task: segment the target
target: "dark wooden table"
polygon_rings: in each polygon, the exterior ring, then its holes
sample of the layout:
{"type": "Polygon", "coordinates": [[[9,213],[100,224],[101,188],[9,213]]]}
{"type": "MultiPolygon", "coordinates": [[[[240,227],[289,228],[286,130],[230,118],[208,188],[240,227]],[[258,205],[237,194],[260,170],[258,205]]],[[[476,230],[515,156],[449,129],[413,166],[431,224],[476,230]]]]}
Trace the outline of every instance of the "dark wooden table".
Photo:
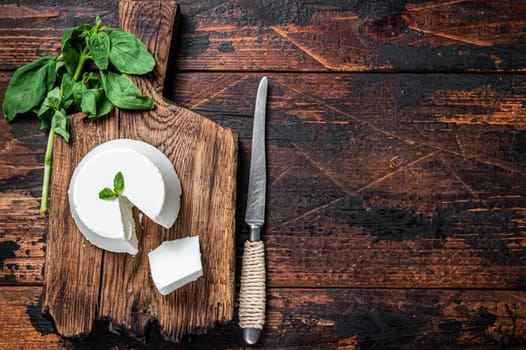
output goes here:
{"type": "MultiPolygon", "coordinates": [[[[237,211],[237,266],[247,231],[243,223],[255,88],[261,75],[269,76],[268,131],[268,208],[265,234],[268,269],[267,321],[259,347],[313,349],[497,347],[526,347],[526,60],[526,1],[301,1],[181,1],[178,31],[165,90],[166,97],[236,131],[240,139],[237,211]]],[[[2,118],[0,129],[0,349],[140,349],[153,348],[218,349],[244,347],[236,317],[231,323],[215,327],[205,335],[188,335],[179,346],[163,340],[155,323],[144,342],[110,332],[106,321],[97,321],[93,334],[81,341],[60,339],[51,322],[41,317],[41,297],[46,246],[47,219],[38,216],[46,136],[35,119],[25,118],[10,124],[2,118]]],[[[59,39],[66,27],[92,21],[96,14],[113,27],[118,23],[117,0],[68,1],[0,1],[0,100],[14,69],[40,56],[59,53],[59,39]]]]}

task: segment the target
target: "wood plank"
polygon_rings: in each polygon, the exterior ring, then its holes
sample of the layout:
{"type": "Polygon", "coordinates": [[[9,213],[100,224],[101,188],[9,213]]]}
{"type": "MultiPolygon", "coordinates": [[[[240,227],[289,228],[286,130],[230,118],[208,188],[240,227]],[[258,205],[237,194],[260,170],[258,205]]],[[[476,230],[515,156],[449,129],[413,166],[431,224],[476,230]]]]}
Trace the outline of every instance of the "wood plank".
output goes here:
{"type": "MultiPolygon", "coordinates": [[[[523,36],[526,23],[526,8],[523,2],[478,0],[472,1],[402,1],[392,2],[376,1],[361,3],[332,2],[324,5],[299,2],[284,2],[263,5],[259,2],[243,1],[236,3],[220,1],[195,1],[183,0],[179,2],[182,21],[178,33],[174,64],[178,70],[263,71],[414,71],[418,72],[501,71],[525,71],[526,59],[521,53],[526,45],[523,36]]],[[[0,4],[0,43],[0,69],[13,69],[38,57],[49,54],[57,55],[59,48],[59,38],[67,27],[90,21],[99,13],[108,25],[117,26],[117,0],[92,1],[88,4],[66,3],[47,5],[34,0],[29,0],[22,6],[12,3],[0,4]]]]}
{"type": "Polygon", "coordinates": [[[46,349],[52,350],[63,348],[63,341],[54,331],[52,322],[43,318],[41,314],[41,300],[42,286],[28,287],[6,287],[2,286],[0,289],[0,298],[3,311],[0,316],[0,346],[4,349],[46,349]]]}
{"type": "MultiPolygon", "coordinates": [[[[269,284],[273,286],[328,286],[423,287],[524,288],[526,268],[524,257],[526,204],[525,122],[526,112],[521,102],[526,86],[523,76],[475,75],[400,75],[270,74],[268,143],[269,157],[269,202],[266,234],[269,284]]],[[[251,104],[246,99],[246,87],[258,76],[241,74],[225,78],[223,74],[197,73],[179,73],[170,90],[178,93],[167,96],[239,131],[241,144],[240,157],[241,174],[248,172],[251,104]]],[[[243,195],[246,181],[240,176],[239,194],[243,195]]],[[[246,236],[246,228],[241,223],[238,228],[246,236]]],[[[243,208],[245,199],[240,197],[238,207],[243,208]]]]}
{"type": "MultiPolygon", "coordinates": [[[[45,244],[47,229],[46,219],[39,218],[39,200],[31,195],[22,195],[15,193],[8,193],[0,192],[0,206],[2,207],[0,213],[0,236],[1,240],[0,257],[43,257],[45,252],[45,244]]],[[[29,185],[21,181],[18,186],[29,185]]]]}
{"type": "MultiPolygon", "coordinates": [[[[0,285],[42,285],[44,281],[43,277],[44,265],[44,258],[32,258],[20,257],[6,258],[2,257],[0,260],[0,285]]],[[[0,242],[0,247],[4,248],[3,242],[0,242]]]]}
{"type": "Polygon", "coordinates": [[[284,332],[285,345],[301,342],[311,345],[320,344],[324,341],[331,342],[351,341],[354,336],[359,345],[383,348],[396,345],[405,346],[420,344],[432,344],[436,345],[450,341],[460,344],[491,344],[492,340],[519,342],[524,340],[525,315],[524,300],[521,295],[509,292],[506,302],[499,301],[504,295],[475,291],[424,291],[406,290],[392,291],[370,290],[330,290],[310,293],[307,289],[279,291],[275,294],[277,298],[270,302],[269,328],[278,330],[290,321],[298,322],[309,331],[318,335],[305,338],[303,331],[296,333],[297,325],[290,333],[284,332]],[[286,316],[292,310],[292,320],[286,316]],[[286,315],[279,313],[283,307],[286,315]],[[275,324],[271,319],[280,319],[275,324]]]}
{"type": "MultiPolygon", "coordinates": [[[[268,139],[269,201],[266,233],[270,286],[329,286],[451,288],[524,288],[526,271],[524,256],[526,223],[525,174],[526,112],[521,102],[526,92],[526,79],[521,75],[412,74],[371,76],[358,74],[343,75],[335,74],[270,74],[268,139]]],[[[7,248],[0,250],[0,256],[11,259],[43,256],[45,223],[35,219],[37,214],[44,136],[35,121],[23,120],[9,124],[2,120],[1,142],[18,147],[17,156],[7,152],[0,160],[5,166],[0,174],[3,209],[0,213],[0,240],[7,248]],[[13,171],[39,176],[10,177],[14,164],[20,165],[13,171]],[[39,145],[34,150],[30,148],[33,142],[39,145]]],[[[194,110],[237,132],[240,140],[237,212],[238,256],[247,233],[243,221],[253,105],[253,87],[257,84],[258,74],[178,73],[176,79],[167,81],[166,96],[181,105],[194,110]]],[[[39,271],[42,262],[35,261],[35,271],[39,271]]],[[[0,80],[0,91],[7,81],[0,80]]],[[[3,276],[12,276],[7,269],[3,276]]]]}
{"type": "Polygon", "coordinates": [[[141,117],[135,113],[120,112],[120,137],[144,140],[159,147],[172,161],[179,175],[183,189],[182,205],[178,220],[172,230],[162,230],[150,220],[145,220],[142,248],[135,258],[114,254],[106,254],[102,280],[101,315],[109,315],[117,326],[124,328],[136,335],[142,336],[152,318],[157,319],[166,335],[175,340],[188,332],[205,331],[218,321],[224,322],[232,319],[234,303],[234,210],[237,139],[230,130],[224,129],[192,112],[177,107],[161,98],[175,13],[175,7],[149,5],[145,2],[140,5],[130,2],[122,2],[120,9],[121,27],[139,36],[156,56],[157,65],[154,85],[143,79],[134,80],[148,96],[156,96],[157,109],[141,117]],[[178,290],[167,297],[160,297],[153,286],[147,269],[137,270],[136,266],[149,266],[147,253],[166,240],[185,237],[199,234],[203,259],[204,276],[194,283],[178,290]],[[128,295],[130,288],[140,291],[134,300],[121,304],[113,303],[117,295],[128,295]],[[119,275],[123,269],[128,277],[123,279],[126,283],[116,285],[114,276],[119,275]],[[145,284],[152,287],[144,289],[145,284]],[[151,28],[150,32],[143,28],[151,28]]]}
{"type": "MultiPolygon", "coordinates": [[[[268,348],[305,349],[329,349],[398,348],[407,349],[431,345],[435,348],[466,346],[489,349],[497,345],[511,347],[526,343],[526,293],[522,291],[428,290],[342,289],[280,289],[270,288],[266,323],[261,340],[261,346],[268,348]]],[[[42,318],[39,312],[41,287],[0,287],[0,296],[4,311],[0,315],[0,341],[3,347],[11,349],[106,348],[110,346],[122,348],[155,348],[168,347],[178,349],[244,349],[241,332],[235,322],[217,327],[208,334],[187,336],[177,345],[163,341],[156,326],[152,327],[146,337],[145,343],[109,332],[105,328],[108,323],[97,323],[93,334],[81,341],[62,341],[54,332],[52,323],[42,318]]]]}
{"type": "MultiPolygon", "coordinates": [[[[236,232],[238,256],[247,233],[243,221],[253,105],[252,90],[263,69],[271,81],[269,108],[269,200],[266,233],[269,295],[266,326],[260,346],[268,348],[309,349],[402,348],[522,348],[526,342],[526,258],[526,164],[525,79],[520,74],[307,74],[303,72],[524,72],[526,61],[523,54],[526,14],[524,2],[477,0],[472,1],[324,2],[237,2],[181,0],[181,24],[171,65],[164,96],[240,134],[236,232]]],[[[46,138],[35,120],[24,118],[12,124],[0,119],[0,298],[3,312],[0,316],[0,348],[19,349],[158,348],[211,349],[245,349],[236,321],[216,327],[206,335],[184,337],[178,346],[164,341],[157,323],[135,334],[146,336],[145,342],[107,331],[108,322],[95,321],[93,332],[85,340],[65,341],[54,333],[53,323],[41,318],[41,285],[48,226],[38,215],[43,154],[46,138]]],[[[11,2],[0,4],[0,104],[13,69],[45,54],[57,54],[59,38],[66,27],[93,20],[100,13],[105,23],[117,26],[117,0],[68,1],[62,2],[27,0],[22,4],[11,2]]]]}
{"type": "Polygon", "coordinates": [[[183,42],[180,48],[180,54],[184,59],[177,59],[179,69],[234,70],[327,71],[440,71],[489,70],[524,69],[524,59],[508,50],[524,45],[522,30],[525,20],[523,3],[507,1],[413,1],[353,3],[341,2],[320,5],[294,2],[264,4],[257,2],[241,1],[237,6],[220,1],[210,2],[181,1],[181,8],[188,13],[188,31],[182,33],[183,42]]]}
{"type": "Polygon", "coordinates": [[[100,15],[105,25],[116,27],[118,22],[117,0],[104,1],[100,0],[85,2],[70,2],[64,1],[57,3],[29,0],[22,4],[14,2],[3,2],[0,6],[0,44],[2,48],[0,56],[0,69],[13,69],[45,55],[58,55],[60,51],[60,39],[67,28],[88,22],[93,23],[96,15],[100,15]]]}
{"type": "Polygon", "coordinates": [[[118,123],[117,118],[111,116],[88,123],[84,122],[85,114],[79,113],[71,118],[70,144],[56,135],[53,156],[51,187],[48,218],[49,231],[47,242],[44,293],[42,311],[54,320],[58,333],[66,337],[85,336],[90,333],[93,322],[97,316],[100,287],[100,274],[102,263],[102,250],[92,245],[81,235],[71,217],[67,194],[71,176],[76,166],[84,156],[96,146],[111,139],[117,133],[118,123]]]}

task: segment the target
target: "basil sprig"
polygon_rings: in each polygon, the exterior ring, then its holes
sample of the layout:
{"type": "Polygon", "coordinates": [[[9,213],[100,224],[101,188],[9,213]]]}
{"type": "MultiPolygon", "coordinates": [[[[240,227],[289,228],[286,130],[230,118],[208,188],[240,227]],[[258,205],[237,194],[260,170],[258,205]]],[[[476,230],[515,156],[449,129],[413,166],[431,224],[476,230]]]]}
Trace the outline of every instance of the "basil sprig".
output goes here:
{"type": "Polygon", "coordinates": [[[99,193],[99,198],[103,200],[111,200],[115,199],[121,194],[124,189],[124,178],[122,172],[119,171],[115,176],[113,181],[114,183],[113,188],[114,186],[113,191],[111,188],[107,187],[103,188],[99,193]]]}
{"type": "Polygon", "coordinates": [[[148,110],[154,108],[154,102],[148,97],[143,95],[137,86],[123,73],[141,75],[151,72],[155,65],[155,60],[141,41],[130,33],[120,30],[111,30],[108,26],[101,26],[101,18],[97,16],[94,25],[84,24],[68,29],[64,32],[61,42],[62,46],[62,54],[57,57],[51,56],[42,57],[17,69],[10,80],[2,105],[4,116],[10,121],[23,114],[34,113],[41,123],[41,129],[50,131],[46,149],[41,207],[39,212],[45,216],[47,208],[50,174],[54,135],[56,133],[69,142],[70,121],[66,115],[78,111],[86,112],[91,120],[107,115],[114,107],[133,110],[148,110]],[[96,70],[86,70],[86,64],[89,60],[93,62],[96,70]]]}

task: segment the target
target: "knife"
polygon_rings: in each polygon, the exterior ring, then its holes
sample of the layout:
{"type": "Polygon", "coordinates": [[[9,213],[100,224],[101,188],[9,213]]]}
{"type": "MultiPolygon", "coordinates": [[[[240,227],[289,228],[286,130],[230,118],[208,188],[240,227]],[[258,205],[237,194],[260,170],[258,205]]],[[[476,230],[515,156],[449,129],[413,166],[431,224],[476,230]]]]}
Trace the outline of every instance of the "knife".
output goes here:
{"type": "Polygon", "coordinates": [[[255,109],[252,142],[249,180],[245,221],[250,230],[249,237],[244,246],[242,265],[240,293],[239,323],[243,331],[244,341],[248,344],[255,344],[259,339],[265,320],[266,293],[265,288],[265,261],[264,246],[260,236],[261,230],[264,224],[266,188],[265,124],[266,106],[268,83],[267,77],[263,77],[260,82],[257,93],[255,109]]]}

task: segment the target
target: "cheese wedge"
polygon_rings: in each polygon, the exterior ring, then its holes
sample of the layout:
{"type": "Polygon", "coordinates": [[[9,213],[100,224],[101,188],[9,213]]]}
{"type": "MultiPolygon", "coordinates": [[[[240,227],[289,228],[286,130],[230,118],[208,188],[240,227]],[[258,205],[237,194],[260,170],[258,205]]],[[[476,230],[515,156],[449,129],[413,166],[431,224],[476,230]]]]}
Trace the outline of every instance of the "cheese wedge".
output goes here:
{"type": "Polygon", "coordinates": [[[114,252],[124,252],[134,255],[138,252],[138,244],[135,232],[135,225],[132,208],[137,207],[143,214],[164,227],[169,228],[175,223],[180,207],[181,185],[172,163],[160,150],[145,142],[127,139],[120,139],[107,142],[96,147],[82,159],[75,170],[70,183],[68,194],[70,207],[73,218],[82,234],[93,244],[103,249],[114,252]],[[116,200],[103,200],[98,197],[99,191],[106,187],[113,188],[113,178],[119,171],[123,174],[125,186],[121,194],[116,200]]]}
{"type": "Polygon", "coordinates": [[[203,275],[201,260],[201,256],[198,236],[185,238],[171,241],[165,241],[158,247],[148,254],[152,279],[156,287],[162,295],[166,295],[203,275]]]}

